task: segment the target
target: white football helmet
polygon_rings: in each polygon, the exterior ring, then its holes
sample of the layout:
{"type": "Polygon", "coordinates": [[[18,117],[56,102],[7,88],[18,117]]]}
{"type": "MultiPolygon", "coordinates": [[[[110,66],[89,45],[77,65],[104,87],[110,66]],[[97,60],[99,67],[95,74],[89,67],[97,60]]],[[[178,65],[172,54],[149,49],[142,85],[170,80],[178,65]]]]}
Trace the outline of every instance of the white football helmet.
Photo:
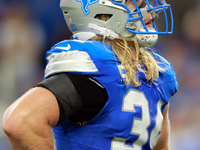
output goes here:
{"type": "Polygon", "coordinates": [[[125,4],[126,0],[60,0],[60,6],[63,11],[64,16],[67,24],[72,33],[74,38],[85,40],[89,39],[97,35],[107,35],[105,36],[112,39],[116,38],[120,38],[120,35],[127,37],[134,37],[142,47],[149,47],[154,46],[158,39],[158,35],[163,34],[163,35],[168,34],[172,34],[173,30],[173,17],[170,5],[165,2],[165,0],[142,0],[142,3],[139,7],[137,4],[137,0],[132,0],[136,6],[136,10],[132,13],[129,9],[125,4]],[[166,30],[164,31],[159,31],[156,25],[155,20],[160,12],[164,12],[165,19],[166,25],[165,24],[166,30]],[[147,27],[143,20],[147,15],[148,11],[152,17],[151,29],[147,27]],[[100,14],[109,14],[110,18],[106,21],[96,19],[96,16],[100,14]],[[167,14],[166,10],[169,10],[169,14],[167,14]],[[168,16],[170,16],[171,20],[168,20],[168,16]],[[144,7],[147,5],[149,7],[144,7]]]}

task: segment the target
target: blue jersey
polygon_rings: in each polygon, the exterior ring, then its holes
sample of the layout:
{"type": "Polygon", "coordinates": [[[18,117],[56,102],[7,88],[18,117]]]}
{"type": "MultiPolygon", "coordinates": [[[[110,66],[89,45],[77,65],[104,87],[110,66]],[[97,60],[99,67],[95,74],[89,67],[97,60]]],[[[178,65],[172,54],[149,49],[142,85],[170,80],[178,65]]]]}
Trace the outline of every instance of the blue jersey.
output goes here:
{"type": "Polygon", "coordinates": [[[137,72],[141,85],[138,87],[133,87],[132,85],[126,86],[120,75],[119,70],[120,62],[118,58],[113,54],[111,46],[101,42],[93,41],[66,40],[61,42],[54,46],[51,50],[47,52],[47,64],[45,72],[45,77],[47,78],[58,73],[65,72],[71,72],[88,76],[105,87],[109,97],[103,109],[91,120],[83,126],[79,126],[68,119],[58,126],[54,128],[54,133],[56,141],[57,150],[152,150],[155,146],[159,138],[163,120],[162,112],[169,101],[170,97],[178,90],[178,86],[176,76],[170,63],[159,55],[152,52],[156,60],[161,62],[161,67],[169,68],[164,72],[159,72],[159,76],[158,80],[152,83],[147,82],[144,74],[138,71],[137,72]]]}

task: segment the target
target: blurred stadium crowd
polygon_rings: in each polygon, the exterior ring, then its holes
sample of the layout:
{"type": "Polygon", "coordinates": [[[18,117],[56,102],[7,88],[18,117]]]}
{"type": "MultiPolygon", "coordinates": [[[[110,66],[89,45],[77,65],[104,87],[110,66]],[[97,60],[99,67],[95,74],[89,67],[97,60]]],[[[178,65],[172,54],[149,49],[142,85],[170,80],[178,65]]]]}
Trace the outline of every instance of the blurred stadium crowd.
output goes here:
{"type": "MultiPolygon", "coordinates": [[[[62,13],[59,7],[59,0],[1,0],[0,3],[0,120],[0,150],[12,150],[12,149],[5,135],[2,130],[2,119],[3,113],[8,106],[23,93],[43,79],[43,73],[46,62],[45,61],[45,52],[50,49],[53,45],[62,40],[70,38],[71,34],[66,25],[63,18],[62,13]]],[[[162,55],[172,63],[177,74],[179,85],[179,90],[177,94],[171,98],[170,114],[171,124],[171,138],[172,150],[200,150],[200,87],[200,0],[167,0],[167,2],[171,4],[174,16],[174,31],[173,35],[167,36],[161,36],[155,48],[162,55]]],[[[158,24],[162,25],[162,21],[158,24]]]]}

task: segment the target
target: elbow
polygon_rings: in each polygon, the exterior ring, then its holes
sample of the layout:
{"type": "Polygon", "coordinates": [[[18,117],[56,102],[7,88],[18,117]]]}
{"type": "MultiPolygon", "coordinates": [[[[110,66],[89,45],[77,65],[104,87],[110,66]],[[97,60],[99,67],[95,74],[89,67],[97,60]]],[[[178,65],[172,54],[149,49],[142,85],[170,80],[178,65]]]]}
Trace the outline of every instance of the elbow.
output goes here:
{"type": "Polygon", "coordinates": [[[14,120],[11,116],[10,111],[8,108],[4,114],[3,119],[3,131],[4,131],[6,135],[10,135],[11,134],[13,129],[14,129],[14,124],[13,126],[14,120]]]}
{"type": "Polygon", "coordinates": [[[23,113],[14,113],[11,108],[8,108],[5,113],[3,117],[3,130],[7,136],[11,138],[16,137],[20,135],[23,127],[23,121],[25,117],[25,116],[21,114],[23,113]]]}

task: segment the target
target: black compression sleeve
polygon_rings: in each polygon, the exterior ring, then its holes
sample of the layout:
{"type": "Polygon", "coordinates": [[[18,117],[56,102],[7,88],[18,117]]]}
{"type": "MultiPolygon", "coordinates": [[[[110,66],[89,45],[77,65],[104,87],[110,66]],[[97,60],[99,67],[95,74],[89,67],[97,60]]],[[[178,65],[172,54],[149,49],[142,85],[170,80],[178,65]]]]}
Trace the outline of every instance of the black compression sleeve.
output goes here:
{"type": "Polygon", "coordinates": [[[90,120],[96,116],[103,107],[107,101],[108,97],[106,89],[98,85],[93,81],[92,81],[87,77],[78,74],[68,73],[61,73],[63,74],[58,74],[48,78],[37,85],[35,86],[42,87],[43,87],[49,90],[54,94],[57,99],[60,110],[60,116],[58,124],[62,123],[65,119],[69,119],[74,122],[86,122],[90,120]]]}
{"type": "Polygon", "coordinates": [[[79,94],[82,100],[82,107],[80,111],[76,113],[69,117],[70,120],[77,123],[78,122],[87,122],[96,116],[99,112],[104,106],[107,101],[108,97],[106,89],[102,86],[94,81],[93,81],[88,77],[77,74],[69,73],[67,75],[71,80],[75,88],[79,94]]]}
{"type": "Polygon", "coordinates": [[[52,76],[45,80],[41,82],[37,85],[35,86],[42,87],[43,87],[47,89],[53,93],[57,99],[60,111],[60,116],[58,124],[62,123],[65,119],[70,117],[73,114],[80,110],[82,106],[82,101],[79,95],[73,85],[71,81],[66,74],[58,74],[53,76],[52,76]]]}

